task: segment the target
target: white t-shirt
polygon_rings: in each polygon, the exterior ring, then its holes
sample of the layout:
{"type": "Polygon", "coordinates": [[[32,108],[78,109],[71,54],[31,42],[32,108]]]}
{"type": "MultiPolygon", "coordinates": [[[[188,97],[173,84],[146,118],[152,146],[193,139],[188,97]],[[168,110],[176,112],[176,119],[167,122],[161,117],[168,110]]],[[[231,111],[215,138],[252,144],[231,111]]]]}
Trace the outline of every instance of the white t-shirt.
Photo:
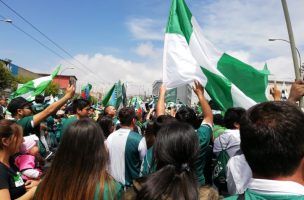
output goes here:
{"type": "Polygon", "coordinates": [[[234,156],[240,149],[240,134],[239,129],[228,129],[226,130],[225,130],[223,134],[222,134],[214,140],[214,144],[213,151],[218,157],[219,152],[223,149],[227,149],[226,150],[230,157],[234,156]],[[222,147],[221,145],[222,143],[222,147]]]}

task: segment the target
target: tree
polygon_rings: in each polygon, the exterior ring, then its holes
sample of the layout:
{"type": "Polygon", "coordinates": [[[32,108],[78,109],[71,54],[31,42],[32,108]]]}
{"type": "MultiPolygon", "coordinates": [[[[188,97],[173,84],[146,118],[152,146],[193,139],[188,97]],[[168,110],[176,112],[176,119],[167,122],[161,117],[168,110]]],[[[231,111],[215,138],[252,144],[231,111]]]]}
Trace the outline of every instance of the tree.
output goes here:
{"type": "Polygon", "coordinates": [[[23,84],[33,79],[34,78],[29,76],[25,77],[21,75],[18,75],[14,77],[14,80],[12,84],[12,91],[16,91],[18,87],[18,84],[23,84]]]}
{"type": "Polygon", "coordinates": [[[52,82],[51,82],[49,86],[46,88],[45,92],[45,96],[49,96],[51,95],[55,96],[58,95],[59,91],[59,85],[52,82]]]}
{"type": "Polygon", "coordinates": [[[7,68],[0,62],[0,90],[3,90],[7,88],[11,88],[13,81],[14,83],[14,78],[13,76],[7,68]]]}

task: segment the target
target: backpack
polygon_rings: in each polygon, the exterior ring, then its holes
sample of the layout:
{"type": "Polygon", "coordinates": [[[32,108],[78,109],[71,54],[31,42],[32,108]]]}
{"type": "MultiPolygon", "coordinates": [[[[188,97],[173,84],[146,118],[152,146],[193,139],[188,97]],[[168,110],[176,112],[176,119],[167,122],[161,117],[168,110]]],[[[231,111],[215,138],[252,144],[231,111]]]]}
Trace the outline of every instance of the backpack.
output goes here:
{"type": "Polygon", "coordinates": [[[220,138],[219,136],[219,140],[221,145],[221,150],[216,160],[215,166],[213,172],[213,177],[212,177],[214,185],[218,188],[219,191],[227,191],[226,172],[226,166],[230,158],[230,157],[226,150],[228,145],[227,143],[226,148],[223,148],[220,138]]]}

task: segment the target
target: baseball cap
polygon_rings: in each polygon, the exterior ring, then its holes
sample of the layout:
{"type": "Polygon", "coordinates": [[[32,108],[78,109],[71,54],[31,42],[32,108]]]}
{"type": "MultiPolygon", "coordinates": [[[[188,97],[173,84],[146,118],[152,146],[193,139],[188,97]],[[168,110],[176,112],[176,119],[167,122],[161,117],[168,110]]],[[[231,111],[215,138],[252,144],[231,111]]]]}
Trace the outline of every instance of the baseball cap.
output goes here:
{"type": "Polygon", "coordinates": [[[15,97],[17,98],[12,99],[8,105],[7,107],[8,111],[12,113],[13,115],[17,113],[17,109],[21,109],[23,108],[27,105],[31,105],[32,101],[27,101],[25,98],[21,97],[15,97]]]}

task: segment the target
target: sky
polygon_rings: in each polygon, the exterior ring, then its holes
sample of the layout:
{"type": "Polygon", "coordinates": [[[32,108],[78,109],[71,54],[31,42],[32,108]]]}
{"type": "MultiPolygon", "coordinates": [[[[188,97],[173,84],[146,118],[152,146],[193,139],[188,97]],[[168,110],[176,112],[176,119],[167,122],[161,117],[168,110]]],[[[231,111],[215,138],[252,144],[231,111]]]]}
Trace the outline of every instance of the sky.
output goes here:
{"type": "MultiPolygon", "coordinates": [[[[91,82],[94,91],[106,92],[116,81],[120,80],[127,85],[128,94],[151,94],[153,81],[162,79],[162,64],[163,42],[171,0],[105,0],[101,1],[93,0],[84,1],[76,0],[54,0],[50,1],[32,0],[0,0],[0,20],[7,17],[14,22],[11,24],[0,21],[0,59],[9,59],[17,65],[38,73],[51,73],[57,65],[62,64],[63,75],[76,75],[79,87],[91,82]],[[62,51],[4,5],[2,1],[10,7],[67,52],[62,51]],[[44,45],[43,46],[28,36],[24,32],[30,35],[44,45]],[[20,31],[17,27],[25,32],[20,31]]],[[[289,44],[283,41],[268,42],[268,38],[277,38],[289,40],[281,0],[185,0],[193,15],[201,26],[204,36],[220,50],[229,54],[261,70],[266,62],[271,73],[269,78],[273,80],[291,81],[295,78],[291,52],[289,44]]],[[[288,7],[296,44],[301,54],[304,50],[304,0],[287,0],[288,7]]]]}

